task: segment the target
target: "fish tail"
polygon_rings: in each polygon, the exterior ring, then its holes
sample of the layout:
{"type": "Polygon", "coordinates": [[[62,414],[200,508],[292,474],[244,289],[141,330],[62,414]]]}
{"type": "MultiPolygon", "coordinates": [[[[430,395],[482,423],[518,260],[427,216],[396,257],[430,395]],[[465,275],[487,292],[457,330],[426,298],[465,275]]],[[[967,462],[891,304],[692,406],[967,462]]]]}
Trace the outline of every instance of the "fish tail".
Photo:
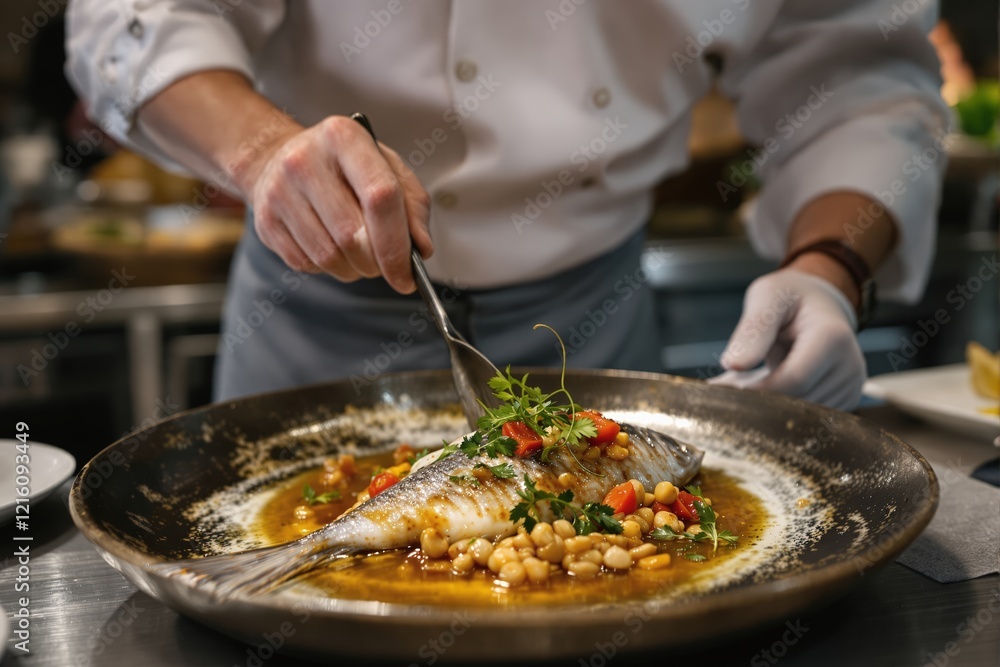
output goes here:
{"type": "Polygon", "coordinates": [[[293,579],[336,559],[356,553],[357,549],[347,546],[324,547],[318,544],[298,544],[263,548],[245,552],[153,565],[150,569],[163,576],[188,578],[194,587],[204,590],[219,598],[247,595],[259,595],[271,592],[293,579]]]}

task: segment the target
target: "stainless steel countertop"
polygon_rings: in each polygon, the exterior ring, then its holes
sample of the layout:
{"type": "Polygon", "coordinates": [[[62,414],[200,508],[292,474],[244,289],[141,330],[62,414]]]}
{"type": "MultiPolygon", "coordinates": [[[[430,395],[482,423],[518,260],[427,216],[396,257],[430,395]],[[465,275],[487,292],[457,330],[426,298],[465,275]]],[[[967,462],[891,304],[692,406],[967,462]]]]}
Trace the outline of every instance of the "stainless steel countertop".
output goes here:
{"type": "MultiPolygon", "coordinates": [[[[58,493],[30,508],[33,531],[30,567],[31,655],[23,655],[9,643],[0,667],[57,667],[135,665],[139,667],[261,665],[276,667],[308,664],[282,655],[260,662],[251,648],[189,620],[142,593],[111,568],[73,526],[66,505],[68,482],[58,493]]],[[[779,659],[782,667],[837,665],[924,665],[947,660],[947,666],[996,666],[1000,649],[1000,576],[994,575],[952,584],[939,584],[895,562],[879,572],[864,576],[857,589],[826,609],[810,611],[787,621],[803,635],[798,639],[783,626],[765,628],[729,644],[695,648],[689,659],[706,659],[710,665],[774,665],[779,659]],[[982,628],[970,635],[962,624],[978,615],[982,628]],[[783,645],[782,635],[796,642],[783,645]]],[[[884,406],[862,411],[861,415],[902,437],[936,465],[964,473],[998,454],[996,448],[913,421],[884,406]]],[[[9,613],[23,594],[13,591],[18,562],[11,555],[20,543],[12,541],[15,531],[9,526],[0,531],[0,537],[7,546],[0,570],[0,603],[9,613]]],[[[674,652],[669,655],[628,655],[618,660],[624,665],[644,658],[652,664],[671,664],[681,656],[674,652]]],[[[607,637],[594,636],[595,646],[610,640],[617,628],[608,628],[607,637]]],[[[415,664],[429,664],[414,656],[415,664]]]]}

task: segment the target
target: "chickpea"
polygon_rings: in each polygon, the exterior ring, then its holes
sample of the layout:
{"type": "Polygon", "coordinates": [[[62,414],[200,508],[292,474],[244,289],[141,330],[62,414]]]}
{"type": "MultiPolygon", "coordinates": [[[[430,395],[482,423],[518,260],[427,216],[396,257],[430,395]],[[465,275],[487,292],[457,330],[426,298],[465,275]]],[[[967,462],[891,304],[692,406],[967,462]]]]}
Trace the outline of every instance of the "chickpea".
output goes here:
{"type": "Polygon", "coordinates": [[[592,532],[587,536],[595,547],[606,541],[606,538],[604,534],[596,532],[592,532]]]}
{"type": "Polygon", "coordinates": [[[539,548],[546,546],[554,541],[556,536],[552,525],[548,523],[543,522],[537,524],[530,533],[530,538],[533,544],[539,548]]]}
{"type": "Polygon", "coordinates": [[[517,554],[513,549],[507,548],[497,548],[492,552],[487,561],[487,565],[490,570],[495,573],[499,573],[502,566],[510,562],[520,562],[517,554]]]}
{"type": "Polygon", "coordinates": [[[595,576],[599,573],[600,569],[599,565],[588,561],[575,561],[569,564],[568,571],[575,576],[583,578],[591,578],[595,576]]]}
{"type": "Polygon", "coordinates": [[[645,490],[641,482],[635,479],[630,479],[629,482],[633,487],[635,492],[636,497],[641,503],[645,496],[645,490]]]}
{"type": "Polygon", "coordinates": [[[624,448],[630,444],[630,438],[629,434],[624,431],[619,431],[614,440],[614,444],[624,448]]]}
{"type": "Polygon", "coordinates": [[[513,539],[513,545],[515,548],[522,549],[531,547],[535,546],[530,536],[526,533],[520,533],[513,539]]]}
{"type": "Polygon", "coordinates": [[[652,509],[648,507],[643,507],[636,510],[636,515],[640,518],[647,524],[652,524],[654,517],[654,513],[652,509]]]}
{"type": "Polygon", "coordinates": [[[304,521],[312,518],[314,513],[312,508],[306,504],[299,504],[294,511],[294,518],[299,521],[304,521]]]}
{"type": "Polygon", "coordinates": [[[477,565],[483,567],[487,565],[488,560],[494,549],[493,545],[488,540],[481,538],[477,538],[468,546],[468,552],[472,557],[477,565]]]}
{"type": "Polygon", "coordinates": [[[560,486],[564,488],[568,488],[574,485],[577,480],[576,476],[571,473],[565,472],[558,476],[557,480],[560,486]]]}
{"type": "Polygon", "coordinates": [[[687,527],[687,531],[695,535],[701,532],[701,528],[700,524],[695,523],[691,524],[687,527]]]}
{"type": "Polygon", "coordinates": [[[462,539],[451,544],[448,548],[448,556],[454,560],[459,555],[466,552],[470,545],[470,541],[466,539],[462,539]]]}
{"type": "Polygon", "coordinates": [[[629,549],[628,552],[634,561],[637,561],[649,556],[655,555],[658,550],[655,544],[648,543],[644,543],[640,545],[629,549]]]}
{"type": "Polygon", "coordinates": [[[661,528],[665,526],[670,526],[674,523],[671,517],[671,513],[664,511],[660,511],[655,514],[653,524],[655,528],[661,528]]]}
{"type": "Polygon", "coordinates": [[[603,561],[603,557],[600,551],[596,549],[590,549],[578,555],[578,561],[588,561],[600,565],[603,561]]]}
{"type": "Polygon", "coordinates": [[[584,452],[581,458],[586,461],[591,462],[597,461],[601,456],[601,448],[594,446],[589,446],[584,452]]]}
{"type": "Polygon", "coordinates": [[[561,568],[568,571],[570,569],[570,565],[578,560],[576,555],[574,554],[567,553],[560,562],[561,568]]]}
{"type": "Polygon", "coordinates": [[[576,536],[576,530],[570,522],[564,519],[560,519],[552,523],[554,531],[557,535],[565,540],[576,536]]]}
{"type": "Polygon", "coordinates": [[[641,530],[642,534],[648,534],[650,531],[650,524],[644,520],[641,516],[636,515],[633,520],[639,525],[641,530]]]}
{"type": "Polygon", "coordinates": [[[449,545],[447,539],[437,528],[429,527],[423,530],[420,535],[420,542],[422,551],[430,558],[442,558],[449,550],[449,545]]]}
{"type": "Polygon", "coordinates": [[[565,540],[565,548],[569,553],[578,554],[590,548],[592,544],[590,540],[587,536],[576,536],[565,540]]]}
{"type": "Polygon", "coordinates": [[[603,563],[606,567],[617,570],[627,570],[633,565],[633,559],[629,552],[622,548],[617,546],[611,546],[603,555],[603,563]]]}
{"type": "Polygon", "coordinates": [[[522,561],[528,579],[533,583],[543,583],[548,580],[550,572],[549,569],[549,563],[535,558],[528,558],[522,561]]]}
{"type": "Polygon", "coordinates": [[[321,477],[321,484],[328,488],[334,487],[341,483],[344,479],[343,473],[338,469],[326,472],[321,477]]]}
{"type": "Polygon", "coordinates": [[[671,529],[678,533],[684,532],[685,528],[683,522],[675,518],[675,519],[671,526],[671,529]]]}
{"type": "Polygon", "coordinates": [[[638,538],[643,534],[640,526],[635,520],[626,520],[622,522],[623,534],[626,538],[638,538]]]}
{"type": "Polygon", "coordinates": [[[545,429],[545,433],[542,437],[542,443],[543,447],[549,447],[555,444],[561,436],[561,432],[562,431],[552,426],[550,426],[545,429]]]}
{"type": "Polygon", "coordinates": [[[671,559],[669,554],[663,553],[642,558],[637,562],[637,566],[642,569],[649,570],[656,570],[664,568],[670,565],[671,559]]]}
{"type": "Polygon", "coordinates": [[[645,543],[641,538],[628,538],[627,541],[626,548],[631,549],[640,546],[645,543]]]}
{"type": "Polygon", "coordinates": [[[654,494],[656,501],[664,504],[669,505],[676,501],[678,493],[678,489],[669,481],[661,481],[655,486],[654,494]]]}
{"type": "Polygon", "coordinates": [[[626,547],[628,541],[626,536],[622,534],[612,534],[606,536],[606,540],[610,545],[622,547],[626,547]]]}
{"type": "Polygon", "coordinates": [[[712,502],[710,498],[708,497],[703,497],[702,500],[704,504],[710,507],[712,506],[712,502]]]}
{"type": "Polygon", "coordinates": [[[475,561],[473,557],[470,553],[466,552],[458,555],[459,556],[452,561],[452,570],[457,573],[466,573],[471,571],[475,566],[475,561]]]}
{"type": "Polygon", "coordinates": [[[511,537],[506,537],[500,540],[496,545],[497,548],[513,548],[515,536],[509,536],[511,537]]]}
{"type": "Polygon", "coordinates": [[[643,505],[648,506],[652,505],[655,500],[655,494],[648,492],[646,492],[643,499],[643,505]]]}
{"type": "Polygon", "coordinates": [[[565,555],[564,541],[560,537],[556,536],[555,540],[548,545],[539,548],[536,553],[537,557],[550,563],[559,563],[565,555]]]}
{"type": "Polygon", "coordinates": [[[501,580],[513,587],[521,585],[527,579],[527,573],[523,564],[519,561],[511,561],[504,564],[499,570],[498,575],[501,580]]]}
{"type": "Polygon", "coordinates": [[[608,447],[606,451],[606,455],[613,460],[619,461],[623,460],[629,456],[629,450],[616,444],[615,444],[608,447]]]}

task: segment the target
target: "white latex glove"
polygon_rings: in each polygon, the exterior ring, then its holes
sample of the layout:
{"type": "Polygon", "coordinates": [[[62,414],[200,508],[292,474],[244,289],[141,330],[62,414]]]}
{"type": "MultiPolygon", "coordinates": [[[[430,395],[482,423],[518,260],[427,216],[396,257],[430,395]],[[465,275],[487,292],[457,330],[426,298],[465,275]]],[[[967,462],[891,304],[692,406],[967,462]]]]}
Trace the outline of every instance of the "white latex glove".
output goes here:
{"type": "Polygon", "coordinates": [[[758,278],[749,287],[745,295],[743,314],[720,359],[725,372],[708,381],[712,383],[780,392],[848,411],[857,406],[867,373],[864,357],[855,335],[856,318],[853,306],[840,290],[824,279],[792,269],[783,269],[758,278]]]}

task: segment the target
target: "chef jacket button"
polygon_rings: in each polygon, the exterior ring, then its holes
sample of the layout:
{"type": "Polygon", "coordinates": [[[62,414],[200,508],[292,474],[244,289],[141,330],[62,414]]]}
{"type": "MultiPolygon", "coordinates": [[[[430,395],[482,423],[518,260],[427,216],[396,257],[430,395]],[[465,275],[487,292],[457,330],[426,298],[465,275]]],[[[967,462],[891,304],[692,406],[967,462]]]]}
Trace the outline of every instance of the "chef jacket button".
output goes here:
{"type": "Polygon", "coordinates": [[[131,35],[137,39],[143,38],[144,30],[143,26],[136,17],[129,23],[128,29],[131,35]]]}
{"type": "Polygon", "coordinates": [[[455,207],[457,203],[457,198],[453,193],[447,192],[441,192],[436,195],[435,200],[440,207],[447,209],[451,209],[455,207]]]}
{"type": "Polygon", "coordinates": [[[478,69],[474,62],[466,60],[461,60],[456,65],[455,73],[459,81],[468,82],[474,80],[478,73],[478,69]]]}
{"type": "Polygon", "coordinates": [[[610,103],[611,99],[610,91],[605,87],[600,87],[592,94],[592,101],[597,108],[604,108],[610,103]]]}

